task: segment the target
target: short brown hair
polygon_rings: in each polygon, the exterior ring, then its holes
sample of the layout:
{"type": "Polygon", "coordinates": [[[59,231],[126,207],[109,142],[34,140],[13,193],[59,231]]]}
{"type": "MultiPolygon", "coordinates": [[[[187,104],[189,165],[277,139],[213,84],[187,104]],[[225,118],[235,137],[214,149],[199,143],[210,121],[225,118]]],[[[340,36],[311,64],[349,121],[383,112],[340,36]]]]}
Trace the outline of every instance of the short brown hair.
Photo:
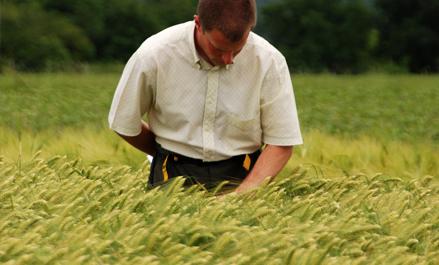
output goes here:
{"type": "Polygon", "coordinates": [[[209,31],[216,29],[222,32],[226,38],[233,42],[241,40],[244,34],[249,28],[253,28],[256,24],[256,4],[255,0],[199,0],[197,10],[201,25],[204,31],[209,31]]]}

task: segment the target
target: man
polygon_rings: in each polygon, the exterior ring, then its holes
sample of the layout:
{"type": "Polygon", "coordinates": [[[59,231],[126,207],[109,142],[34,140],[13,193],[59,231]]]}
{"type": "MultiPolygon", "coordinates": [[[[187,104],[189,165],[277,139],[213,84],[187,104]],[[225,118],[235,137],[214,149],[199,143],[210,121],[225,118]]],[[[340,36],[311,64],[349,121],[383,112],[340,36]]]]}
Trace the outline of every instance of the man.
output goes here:
{"type": "Polygon", "coordinates": [[[256,23],[256,5],[254,0],[200,0],[194,20],[171,27],[147,39],[128,61],[116,90],[109,116],[109,126],[129,143],[138,149],[154,157],[149,178],[150,185],[154,186],[164,183],[177,176],[185,176],[187,185],[199,183],[210,189],[225,180],[239,193],[254,189],[263,183],[266,178],[274,176],[282,169],[291,156],[293,146],[302,143],[291,80],[285,59],[272,45],[251,31],[256,23]],[[146,113],[149,125],[141,119],[146,113]]]}

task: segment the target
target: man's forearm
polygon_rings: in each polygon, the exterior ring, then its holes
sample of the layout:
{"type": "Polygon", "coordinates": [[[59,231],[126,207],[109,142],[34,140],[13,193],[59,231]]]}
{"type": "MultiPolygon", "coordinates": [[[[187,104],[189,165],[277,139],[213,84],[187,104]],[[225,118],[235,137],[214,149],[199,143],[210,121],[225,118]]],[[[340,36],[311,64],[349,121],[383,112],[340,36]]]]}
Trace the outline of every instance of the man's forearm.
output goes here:
{"type": "Polygon", "coordinates": [[[131,145],[139,150],[152,156],[154,156],[156,152],[155,141],[155,136],[151,130],[149,129],[149,125],[146,123],[142,121],[142,127],[141,132],[139,135],[131,137],[132,136],[127,136],[119,134],[118,135],[120,136],[131,145]]]}
{"type": "Polygon", "coordinates": [[[238,193],[244,192],[258,187],[264,182],[267,177],[275,177],[283,168],[291,156],[293,148],[292,146],[279,146],[267,145],[260,155],[253,168],[246,178],[236,190],[237,194],[238,193]]]}

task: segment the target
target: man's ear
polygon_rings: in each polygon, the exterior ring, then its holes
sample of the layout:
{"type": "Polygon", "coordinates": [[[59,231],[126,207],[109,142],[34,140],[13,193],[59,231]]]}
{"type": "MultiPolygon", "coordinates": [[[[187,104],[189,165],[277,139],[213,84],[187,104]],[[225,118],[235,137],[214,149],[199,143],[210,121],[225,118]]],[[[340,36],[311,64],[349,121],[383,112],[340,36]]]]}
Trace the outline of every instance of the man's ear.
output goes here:
{"type": "Polygon", "coordinates": [[[194,15],[194,20],[197,31],[201,32],[202,30],[202,29],[199,17],[198,15],[194,15]]]}

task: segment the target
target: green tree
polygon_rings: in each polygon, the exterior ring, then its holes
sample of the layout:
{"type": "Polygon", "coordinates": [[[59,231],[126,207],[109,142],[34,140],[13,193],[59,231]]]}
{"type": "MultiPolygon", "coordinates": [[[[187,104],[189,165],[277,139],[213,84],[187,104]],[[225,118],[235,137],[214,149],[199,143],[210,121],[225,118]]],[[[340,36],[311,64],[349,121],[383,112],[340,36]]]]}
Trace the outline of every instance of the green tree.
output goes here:
{"type": "Polygon", "coordinates": [[[77,61],[88,60],[93,52],[93,46],[80,28],[74,25],[66,19],[55,14],[44,11],[37,2],[28,2],[24,1],[20,4],[14,4],[13,1],[5,1],[2,5],[0,12],[2,22],[0,27],[1,33],[1,44],[0,51],[2,55],[1,64],[9,64],[20,70],[41,70],[47,68],[56,68],[77,61]]]}
{"type": "Polygon", "coordinates": [[[125,61],[146,38],[166,27],[191,19],[194,13],[197,0],[170,0],[166,1],[154,0],[127,0],[123,1],[115,0],[84,0],[80,1],[72,0],[39,0],[44,2],[43,5],[47,10],[55,11],[66,17],[76,25],[83,29],[87,36],[93,43],[96,51],[95,60],[121,60],[125,61]]]}
{"type": "Polygon", "coordinates": [[[340,0],[329,1],[321,0],[279,0],[268,4],[262,8],[262,19],[264,23],[261,28],[262,33],[278,47],[286,57],[292,69],[300,71],[319,71],[328,70],[334,72],[359,72],[367,68],[370,53],[369,40],[373,27],[373,14],[363,1],[357,0],[348,1],[340,0]]]}
{"type": "Polygon", "coordinates": [[[158,23],[159,28],[162,29],[173,25],[191,20],[196,13],[196,9],[198,0],[169,0],[165,1],[155,0],[146,0],[146,4],[149,6],[150,15],[155,16],[155,19],[158,23]]]}
{"type": "Polygon", "coordinates": [[[123,60],[127,60],[132,53],[136,50],[145,39],[163,29],[167,27],[193,19],[195,12],[197,0],[170,0],[166,1],[156,0],[128,0],[130,1],[109,0],[107,5],[110,7],[106,12],[106,17],[105,27],[109,29],[104,40],[105,45],[102,45],[102,53],[99,55],[103,58],[109,58],[123,60]]]}
{"type": "Polygon", "coordinates": [[[107,30],[105,26],[105,13],[107,9],[106,2],[105,0],[83,0],[79,1],[73,0],[42,0],[44,9],[52,12],[56,12],[70,20],[74,24],[83,30],[87,37],[94,45],[96,50],[100,49],[102,41],[107,30]]]}
{"type": "Polygon", "coordinates": [[[105,21],[104,23],[106,31],[99,45],[100,48],[98,53],[99,59],[112,60],[127,60],[130,56],[146,38],[156,32],[157,28],[157,23],[154,19],[148,12],[148,8],[143,2],[134,0],[118,1],[120,0],[108,0],[107,3],[108,7],[105,12],[105,21]]]}
{"type": "Polygon", "coordinates": [[[435,72],[439,71],[439,25],[437,17],[439,13],[439,1],[435,0],[376,0],[376,4],[380,14],[379,24],[380,32],[380,47],[378,53],[382,58],[387,58],[401,64],[405,65],[413,72],[435,72]]]}
{"type": "Polygon", "coordinates": [[[50,67],[62,66],[75,61],[126,61],[145,39],[166,27],[192,19],[196,11],[197,0],[170,0],[166,1],[158,0],[59,0],[2,0],[1,11],[1,53],[0,64],[9,63],[22,70],[39,70],[50,67]]]}

